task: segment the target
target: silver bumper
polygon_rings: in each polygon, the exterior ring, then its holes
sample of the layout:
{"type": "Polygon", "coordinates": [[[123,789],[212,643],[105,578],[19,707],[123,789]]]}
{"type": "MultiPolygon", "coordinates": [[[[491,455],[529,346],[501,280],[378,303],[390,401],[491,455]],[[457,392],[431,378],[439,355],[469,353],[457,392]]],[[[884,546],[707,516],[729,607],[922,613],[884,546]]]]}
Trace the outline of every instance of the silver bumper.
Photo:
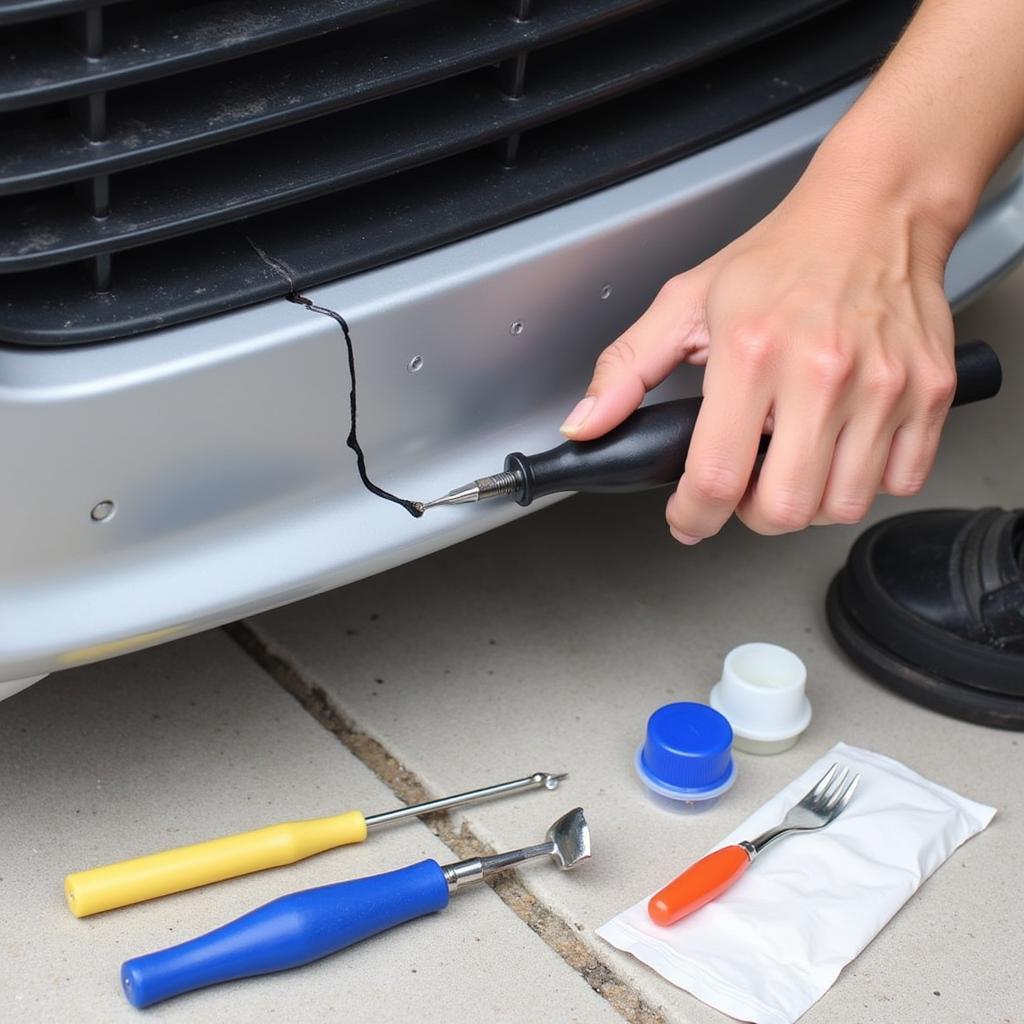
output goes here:
{"type": "MultiPolygon", "coordinates": [[[[342,336],[333,322],[280,300],[123,342],[63,351],[0,350],[0,681],[19,679],[162,642],[350,582],[494,527],[526,511],[511,503],[441,510],[418,521],[363,489],[346,446],[348,378],[342,336]],[[116,503],[114,515],[96,522],[90,512],[105,500],[116,503]]],[[[508,450],[539,450],[558,442],[557,425],[585,387],[595,354],[640,312],[666,278],[705,257],[763,215],[790,187],[819,140],[857,94],[855,86],[727,143],[652,173],[508,227],[310,292],[317,301],[341,311],[353,328],[360,399],[360,434],[375,481],[405,497],[428,498],[499,467],[508,450]]],[[[947,278],[950,298],[960,303],[1015,262],[1024,248],[1024,185],[1018,160],[992,187],[993,195],[956,249],[947,278]]],[[[682,371],[658,395],[694,393],[697,378],[682,371]]]]}

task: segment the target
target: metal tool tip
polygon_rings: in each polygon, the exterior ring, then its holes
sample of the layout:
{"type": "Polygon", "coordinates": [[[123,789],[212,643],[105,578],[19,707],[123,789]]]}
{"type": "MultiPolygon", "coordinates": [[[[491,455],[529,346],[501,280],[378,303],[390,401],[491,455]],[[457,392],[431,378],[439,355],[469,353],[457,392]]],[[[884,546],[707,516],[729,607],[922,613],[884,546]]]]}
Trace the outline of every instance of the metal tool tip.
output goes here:
{"type": "Polygon", "coordinates": [[[548,773],[538,772],[534,777],[540,785],[549,790],[554,790],[558,788],[559,782],[568,776],[568,772],[558,773],[548,773]]]}
{"type": "Polygon", "coordinates": [[[517,494],[523,485],[523,475],[517,471],[505,471],[494,475],[479,478],[457,488],[438,498],[425,502],[417,503],[417,507],[423,510],[439,506],[445,506],[476,502],[481,500],[517,494]]]}
{"type": "Polygon", "coordinates": [[[415,503],[422,512],[433,507],[445,506],[477,501],[479,497],[479,487],[474,482],[455,489],[437,498],[428,501],[415,503]]]}
{"type": "Polygon", "coordinates": [[[592,856],[590,832],[582,808],[577,807],[561,817],[552,825],[547,834],[548,841],[552,843],[551,853],[561,869],[566,870],[573,868],[578,863],[592,856]]]}

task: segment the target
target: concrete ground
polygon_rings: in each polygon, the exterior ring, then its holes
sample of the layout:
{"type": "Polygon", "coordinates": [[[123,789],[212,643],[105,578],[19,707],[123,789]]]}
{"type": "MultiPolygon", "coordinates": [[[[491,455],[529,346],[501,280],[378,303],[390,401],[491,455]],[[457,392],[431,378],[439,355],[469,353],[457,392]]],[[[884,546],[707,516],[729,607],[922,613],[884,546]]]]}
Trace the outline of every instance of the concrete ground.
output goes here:
{"type": "MultiPolygon", "coordinates": [[[[454,899],[442,916],[417,921],[310,967],[191,994],[147,1011],[158,1021],[436,1021],[722,1022],[726,1019],[595,937],[596,927],[676,873],[840,739],[897,757],[928,777],[1000,809],[991,827],[956,852],[805,1016],[806,1022],[905,1022],[1018,1024],[1024,1017],[1019,971],[1024,929],[1018,857],[1024,842],[1024,774],[1020,736],[960,723],[918,708],[872,684],[840,655],[823,620],[823,591],[858,530],[828,527],[769,541],[732,526],[717,540],[686,550],[671,542],[662,522],[662,493],[622,498],[577,498],[411,565],[229,628],[49,679],[0,705],[0,1020],[109,1022],[138,1019],[118,989],[119,962],[204,931],[285,892],[434,857],[445,863],[478,851],[537,842],[555,816],[582,803],[594,831],[594,860],[565,875],[542,862],[454,899]],[[630,763],[648,713],[667,700],[705,699],[729,647],[756,638],[795,649],[808,665],[814,721],[794,750],[772,758],[738,755],[739,782],[713,812],[692,818],[670,817],[646,803],[630,763]],[[277,821],[356,808],[369,812],[538,771],[570,771],[563,786],[379,831],[365,842],[291,866],[80,921],[63,907],[60,879],[68,871],[277,821]]],[[[1024,391],[1024,273],[1021,269],[960,318],[959,338],[987,337],[1003,355],[1008,382],[999,400],[952,414],[934,478],[915,505],[1021,505],[1020,409],[1024,391]]],[[[897,503],[883,499],[873,517],[891,514],[897,503]]]]}

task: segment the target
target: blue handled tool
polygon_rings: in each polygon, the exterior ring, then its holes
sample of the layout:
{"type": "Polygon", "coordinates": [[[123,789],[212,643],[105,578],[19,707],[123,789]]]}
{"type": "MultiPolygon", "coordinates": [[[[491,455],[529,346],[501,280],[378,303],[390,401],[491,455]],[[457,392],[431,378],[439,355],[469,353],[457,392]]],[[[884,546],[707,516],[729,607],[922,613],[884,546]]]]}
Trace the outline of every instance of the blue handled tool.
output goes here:
{"type": "Polygon", "coordinates": [[[211,932],[175,946],[126,961],[121,968],[122,985],[128,999],[135,1007],[145,1007],[182,993],[221,982],[278,971],[310,963],[405,921],[446,908],[451,892],[527,860],[548,855],[565,871],[590,856],[590,834],[582,809],[577,807],[557,820],[549,829],[544,843],[501,854],[475,858],[444,866],[431,859],[388,873],[300,891],[279,898],[211,932]]]}

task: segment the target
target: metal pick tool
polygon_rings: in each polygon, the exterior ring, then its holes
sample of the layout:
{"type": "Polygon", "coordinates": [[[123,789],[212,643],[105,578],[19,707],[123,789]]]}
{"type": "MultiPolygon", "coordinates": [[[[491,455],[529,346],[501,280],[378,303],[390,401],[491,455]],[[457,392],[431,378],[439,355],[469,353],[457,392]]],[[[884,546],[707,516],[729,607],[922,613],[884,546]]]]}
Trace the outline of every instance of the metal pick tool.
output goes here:
{"type": "Polygon", "coordinates": [[[81,917],[273,867],[289,864],[324,851],[364,840],[368,830],[409,818],[536,788],[554,790],[566,775],[537,772],[530,776],[369,816],[357,810],[326,818],[288,822],[71,874],[64,879],[67,904],[74,915],[81,917]]]}

